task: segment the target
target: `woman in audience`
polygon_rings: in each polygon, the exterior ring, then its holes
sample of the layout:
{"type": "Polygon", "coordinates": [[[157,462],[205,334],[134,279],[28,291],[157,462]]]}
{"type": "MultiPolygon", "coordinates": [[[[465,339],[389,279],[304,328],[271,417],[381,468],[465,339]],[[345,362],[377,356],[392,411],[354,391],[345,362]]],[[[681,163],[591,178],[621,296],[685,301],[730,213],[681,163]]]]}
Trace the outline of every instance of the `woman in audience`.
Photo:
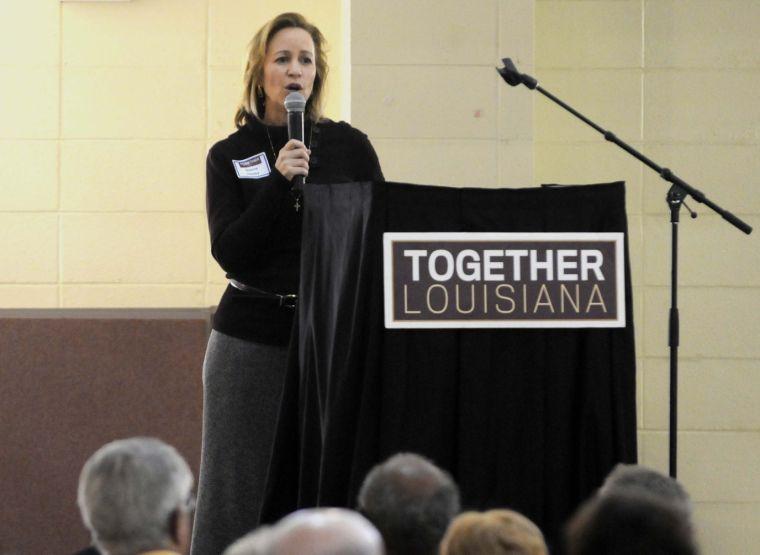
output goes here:
{"type": "Polygon", "coordinates": [[[485,512],[466,512],[454,519],[450,525],[441,543],[440,555],[473,555],[478,554],[501,555],[547,555],[548,551],[542,533],[534,523],[519,513],[509,510],[492,510],[485,512]]]}
{"type": "Polygon", "coordinates": [[[242,99],[235,118],[237,131],[211,148],[207,160],[207,211],[212,255],[227,274],[230,283],[220,300],[214,319],[203,368],[204,392],[203,440],[198,502],[192,549],[193,555],[219,555],[230,542],[257,526],[282,390],[299,277],[302,199],[295,182],[305,177],[306,184],[383,180],[378,159],[366,135],[346,124],[322,118],[321,109],[327,72],[324,37],[319,29],[294,12],[276,16],[259,30],[250,44],[242,99]],[[295,91],[305,98],[304,141],[288,138],[285,97],[295,91]]]}

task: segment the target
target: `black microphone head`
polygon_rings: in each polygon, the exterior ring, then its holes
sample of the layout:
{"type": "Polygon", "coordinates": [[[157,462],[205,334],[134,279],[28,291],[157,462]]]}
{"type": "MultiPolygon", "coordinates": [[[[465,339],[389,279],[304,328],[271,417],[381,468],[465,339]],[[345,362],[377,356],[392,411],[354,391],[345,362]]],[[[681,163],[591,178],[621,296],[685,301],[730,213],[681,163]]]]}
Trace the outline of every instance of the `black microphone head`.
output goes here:
{"type": "Polygon", "coordinates": [[[501,75],[505,82],[512,86],[517,86],[522,83],[521,75],[514,64],[510,58],[501,59],[505,67],[499,69],[497,68],[498,73],[501,75]]]}
{"type": "Polygon", "coordinates": [[[305,98],[301,93],[297,92],[291,92],[286,96],[284,103],[285,108],[287,112],[304,112],[305,110],[306,102],[305,98]]]}

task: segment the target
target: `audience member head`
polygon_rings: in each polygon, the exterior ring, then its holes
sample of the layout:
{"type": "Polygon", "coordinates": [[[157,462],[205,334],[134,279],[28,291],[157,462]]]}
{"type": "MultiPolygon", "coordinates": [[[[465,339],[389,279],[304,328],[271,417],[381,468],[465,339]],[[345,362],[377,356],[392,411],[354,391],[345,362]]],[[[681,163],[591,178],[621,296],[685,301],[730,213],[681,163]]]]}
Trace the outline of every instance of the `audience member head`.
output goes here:
{"type": "Polygon", "coordinates": [[[467,555],[485,553],[492,555],[548,555],[548,550],[541,532],[537,526],[525,516],[510,510],[492,510],[485,512],[468,512],[460,515],[452,521],[441,543],[440,555],[467,555]]]}
{"type": "Polygon", "coordinates": [[[690,498],[683,486],[676,480],[657,471],[640,465],[634,465],[618,464],[609,474],[599,491],[599,495],[604,495],[618,491],[626,491],[632,488],[636,490],[643,490],[683,510],[691,521],[692,506],[690,498]]]}
{"type": "Polygon", "coordinates": [[[383,555],[383,543],[379,532],[363,517],[358,513],[344,509],[329,508],[327,509],[307,509],[298,511],[284,518],[272,527],[263,527],[235,542],[225,551],[224,555],[383,555]]]}
{"type": "Polygon", "coordinates": [[[271,544],[273,528],[269,526],[264,525],[247,534],[233,543],[224,551],[223,555],[270,555],[272,546],[271,544]]]}
{"type": "Polygon", "coordinates": [[[682,509],[650,493],[636,488],[628,488],[609,492],[593,497],[581,507],[568,524],[566,534],[569,555],[636,555],[644,553],[651,555],[696,555],[698,551],[687,516],[682,509]]]}
{"type": "Polygon", "coordinates": [[[93,541],[104,555],[133,555],[161,549],[184,553],[188,550],[191,526],[193,476],[186,462],[173,447],[153,438],[132,438],[112,442],[102,447],[91,456],[84,466],[79,479],[78,502],[84,523],[91,533],[93,541]]]}
{"type": "Polygon", "coordinates": [[[403,453],[394,456],[373,468],[366,477],[358,497],[358,509],[381,531],[388,555],[414,554],[419,555],[435,554],[448,525],[460,510],[459,490],[450,475],[419,455],[403,453]]]}

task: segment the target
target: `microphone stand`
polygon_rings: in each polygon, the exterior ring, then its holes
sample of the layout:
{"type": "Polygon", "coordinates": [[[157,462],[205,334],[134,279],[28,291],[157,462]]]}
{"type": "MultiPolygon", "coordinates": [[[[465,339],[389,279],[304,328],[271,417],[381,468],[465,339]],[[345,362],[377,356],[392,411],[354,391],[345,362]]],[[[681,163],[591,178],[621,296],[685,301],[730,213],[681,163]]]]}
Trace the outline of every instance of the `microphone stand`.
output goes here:
{"type": "Polygon", "coordinates": [[[683,201],[689,195],[696,201],[706,205],[735,227],[747,234],[752,233],[752,227],[731,213],[709,200],[704,193],[694,188],[676,175],[670,169],[661,167],[621,140],[613,133],[602,128],[538,85],[538,81],[530,75],[520,73],[510,58],[501,59],[505,67],[495,69],[510,86],[524,85],[532,90],[536,90],[580,119],[604,136],[605,140],[614,143],[658,173],[660,177],[671,184],[670,188],[666,196],[666,201],[670,209],[671,235],[671,304],[669,314],[669,324],[668,341],[670,352],[670,396],[669,419],[669,474],[674,480],[677,476],[677,424],[678,372],[678,351],[680,335],[680,325],[677,301],[678,277],[678,227],[681,204],[687,209],[693,219],[698,216],[683,201]]]}

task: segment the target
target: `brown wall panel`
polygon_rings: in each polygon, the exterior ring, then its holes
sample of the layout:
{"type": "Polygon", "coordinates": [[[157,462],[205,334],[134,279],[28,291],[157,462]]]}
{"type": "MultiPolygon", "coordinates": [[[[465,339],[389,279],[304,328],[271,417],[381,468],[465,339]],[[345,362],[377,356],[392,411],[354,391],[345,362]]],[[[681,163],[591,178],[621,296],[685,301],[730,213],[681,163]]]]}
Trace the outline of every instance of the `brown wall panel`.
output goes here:
{"type": "MultiPolygon", "coordinates": [[[[81,523],[76,504],[77,479],[84,461],[100,446],[113,439],[139,435],[156,436],[175,446],[187,459],[197,476],[201,439],[202,387],[201,370],[207,337],[209,311],[196,310],[183,315],[140,312],[79,313],[76,317],[0,318],[0,493],[1,553],[71,553],[88,544],[89,538],[81,523]]],[[[62,316],[71,316],[71,311],[61,311],[62,316]]]]}

